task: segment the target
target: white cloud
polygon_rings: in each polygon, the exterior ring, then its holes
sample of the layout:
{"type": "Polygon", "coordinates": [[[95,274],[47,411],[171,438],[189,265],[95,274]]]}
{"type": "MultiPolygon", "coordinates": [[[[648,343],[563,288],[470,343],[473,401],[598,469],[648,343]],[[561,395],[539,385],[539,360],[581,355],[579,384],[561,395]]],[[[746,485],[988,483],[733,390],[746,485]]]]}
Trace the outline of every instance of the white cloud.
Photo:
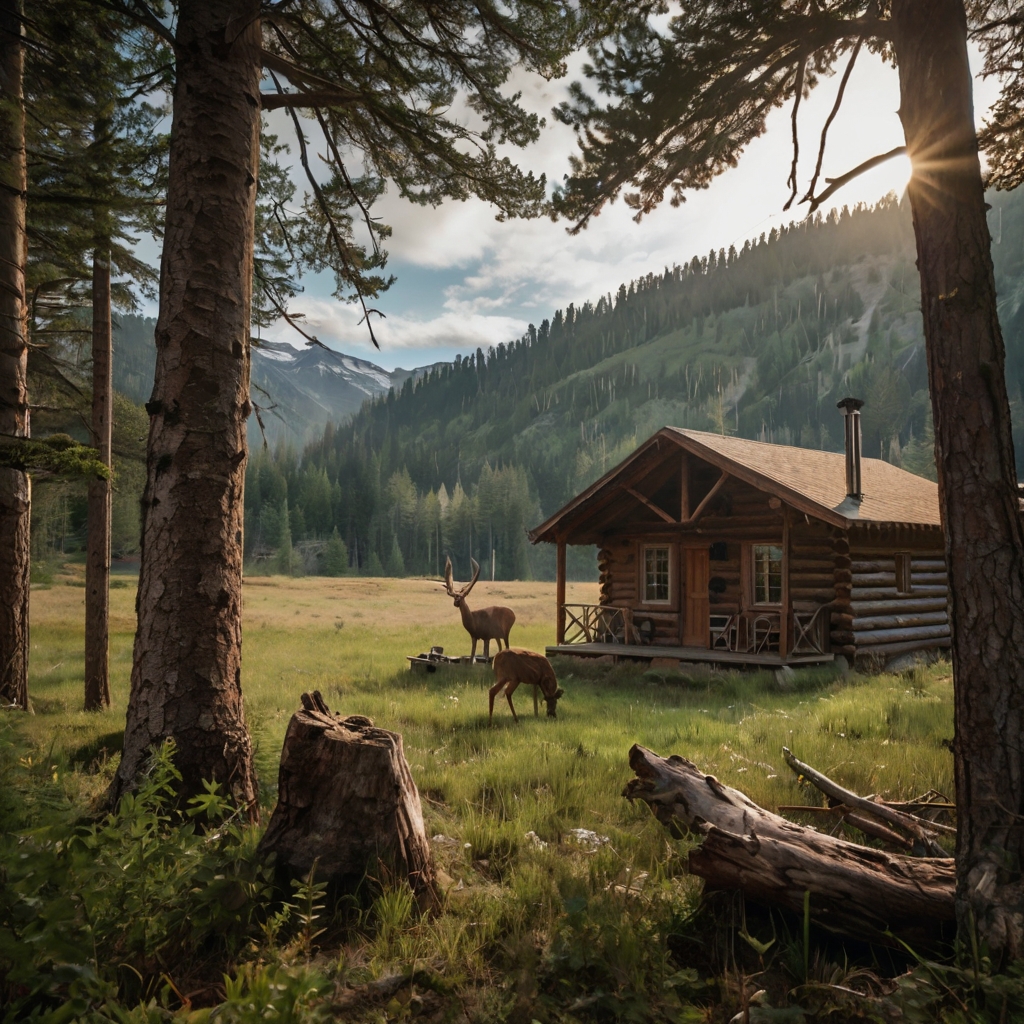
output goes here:
{"type": "MultiPolygon", "coordinates": [[[[443,349],[466,351],[498,344],[521,336],[527,326],[526,322],[514,316],[500,315],[466,314],[450,311],[427,320],[401,314],[389,314],[385,319],[373,318],[373,330],[382,347],[383,355],[376,354],[372,347],[366,325],[359,322],[362,314],[358,306],[342,304],[328,300],[305,297],[300,304],[305,315],[304,328],[330,347],[350,352],[359,351],[376,362],[395,363],[389,354],[401,351],[443,349]]],[[[265,333],[267,337],[295,345],[300,343],[300,337],[287,325],[279,323],[265,333]]]]}
{"type": "MultiPolygon", "coordinates": [[[[370,357],[387,364],[389,351],[436,350],[435,358],[519,337],[530,319],[536,323],[559,307],[597,297],[630,280],[720,248],[736,245],[804,215],[806,205],[782,211],[789,192],[785,184],[791,160],[790,109],[773,112],[766,133],[741,156],[739,166],[718,177],[706,191],[691,193],[680,208],[664,205],[637,225],[622,201],[608,207],[580,235],[568,236],[565,224],[546,220],[496,222],[493,209],[478,200],[447,203],[436,209],[404,203],[391,189],[375,210],[395,231],[388,245],[394,263],[431,272],[451,270],[457,282],[444,288],[444,311],[432,317],[423,315],[423,292],[411,287],[403,294],[403,277],[378,303],[389,318],[374,327],[385,351],[370,357]]],[[[903,135],[897,112],[899,93],[897,72],[877,59],[863,53],[848,86],[845,104],[832,127],[821,180],[843,173],[871,156],[902,144],[903,135]]],[[[550,109],[566,95],[568,81],[579,76],[579,57],[565,80],[549,82],[518,72],[508,85],[523,92],[523,105],[547,117],[548,123],[537,145],[512,155],[523,166],[561,181],[575,143],[571,130],[550,120],[550,109]]],[[[310,290],[299,303],[322,340],[348,350],[368,348],[366,326],[357,326],[358,313],[310,290]]],[[[835,97],[838,75],[822,83],[801,106],[799,180],[806,189],[816,159],[819,133],[835,97]]],[[[909,176],[909,161],[893,160],[854,180],[834,197],[837,205],[876,201],[892,189],[901,194],[909,176]]],[[[998,83],[975,80],[976,106],[980,116],[996,97],[998,83]]],[[[437,291],[429,297],[437,308],[437,291]]]]}

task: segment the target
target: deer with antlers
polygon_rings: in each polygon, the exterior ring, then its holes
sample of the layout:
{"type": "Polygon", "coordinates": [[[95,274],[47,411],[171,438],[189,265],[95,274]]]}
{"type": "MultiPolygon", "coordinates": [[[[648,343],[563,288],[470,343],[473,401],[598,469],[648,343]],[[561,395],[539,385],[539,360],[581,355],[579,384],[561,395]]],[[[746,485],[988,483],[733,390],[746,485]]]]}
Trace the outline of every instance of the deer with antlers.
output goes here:
{"type": "Polygon", "coordinates": [[[538,688],[543,695],[547,706],[547,717],[557,718],[557,702],[565,693],[559,686],[552,666],[545,656],[524,648],[507,648],[497,653],[493,661],[493,667],[497,682],[489,689],[489,723],[493,720],[494,700],[503,690],[515,721],[519,721],[512,700],[512,695],[521,683],[534,687],[534,712],[538,714],[537,697],[538,688]]]}
{"type": "Polygon", "coordinates": [[[445,570],[445,586],[447,594],[454,599],[454,605],[460,610],[464,627],[473,639],[471,657],[475,658],[477,643],[482,639],[484,646],[484,657],[489,659],[489,644],[492,639],[496,641],[500,652],[502,643],[508,648],[510,631],[515,622],[516,617],[511,608],[494,606],[474,611],[470,610],[465,600],[477,581],[480,573],[480,565],[471,557],[473,572],[472,580],[459,590],[455,589],[452,577],[453,570],[450,558],[447,558],[445,570]]]}

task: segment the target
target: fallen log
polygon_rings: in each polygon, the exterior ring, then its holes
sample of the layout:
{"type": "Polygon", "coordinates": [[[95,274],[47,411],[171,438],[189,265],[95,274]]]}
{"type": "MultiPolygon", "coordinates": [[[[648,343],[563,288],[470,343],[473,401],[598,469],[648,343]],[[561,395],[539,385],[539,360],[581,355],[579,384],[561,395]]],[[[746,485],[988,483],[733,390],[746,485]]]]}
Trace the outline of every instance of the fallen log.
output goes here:
{"type": "Polygon", "coordinates": [[[367,875],[389,881],[408,881],[422,903],[436,901],[431,853],[424,829],[420,799],[404,755],[402,736],[374,726],[372,720],[358,715],[345,718],[330,712],[319,692],[302,694],[303,709],[293,714],[285,736],[280,762],[278,802],[258,849],[260,856],[275,855],[275,869],[293,877],[308,877],[312,871],[317,879],[347,890],[359,884],[367,875]]]}
{"type": "Polygon", "coordinates": [[[687,831],[703,836],[703,843],[689,854],[689,869],[713,889],[736,889],[757,901],[782,907],[803,915],[805,891],[810,893],[810,916],[817,925],[836,934],[893,946],[901,939],[916,949],[931,949],[954,924],[955,868],[951,859],[909,857],[868,848],[797,825],[758,806],[744,794],[699,771],[693,763],[676,755],[665,759],[636,744],[629,753],[630,766],[637,776],[625,788],[624,797],[645,801],[658,819],[678,837],[687,831]]]}

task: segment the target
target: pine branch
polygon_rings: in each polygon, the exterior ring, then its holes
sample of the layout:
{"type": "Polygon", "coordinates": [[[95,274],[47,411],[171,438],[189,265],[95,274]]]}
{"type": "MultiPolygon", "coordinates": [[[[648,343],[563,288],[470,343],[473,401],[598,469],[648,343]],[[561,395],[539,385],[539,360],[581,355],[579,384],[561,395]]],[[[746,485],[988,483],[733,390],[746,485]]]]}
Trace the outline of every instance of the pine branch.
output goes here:
{"type": "Polygon", "coordinates": [[[66,434],[56,434],[41,440],[0,435],[0,467],[38,474],[59,476],[66,478],[87,478],[110,479],[110,468],[100,461],[98,450],[81,444],[66,434]]]}
{"type": "Polygon", "coordinates": [[[794,90],[794,100],[791,117],[792,125],[792,134],[793,156],[791,170],[787,183],[791,186],[791,193],[783,208],[784,211],[789,209],[797,195],[798,189],[798,181],[797,176],[799,152],[798,112],[802,97],[805,72],[807,61],[806,55],[800,62],[796,72],[794,90]]]}
{"type": "Polygon", "coordinates": [[[846,88],[864,40],[862,35],[856,43],[840,83],[835,101],[822,130],[817,160],[813,176],[806,195],[801,202],[809,201],[812,197],[821,171],[826,145],[828,131],[842,104],[846,88]]]}
{"type": "MultiPolygon", "coordinates": [[[[837,178],[826,178],[829,187],[817,197],[810,197],[811,206],[808,211],[808,217],[812,214],[837,191],[856,177],[897,156],[906,155],[906,145],[901,145],[887,152],[868,159],[845,174],[837,178]]],[[[809,201],[806,199],[801,202],[809,201]]]]}
{"type": "MultiPolygon", "coordinates": [[[[358,323],[366,322],[371,341],[376,349],[380,349],[369,318],[371,312],[377,312],[383,319],[383,314],[366,306],[365,298],[359,285],[359,272],[348,255],[347,249],[320,185],[310,167],[305,138],[297,115],[293,107],[289,111],[293,123],[300,152],[300,160],[319,207],[328,224],[330,235],[340,258],[350,273],[349,282],[355,290],[357,298],[363,311],[363,316],[358,323]]],[[[271,76],[279,92],[284,92],[275,74],[271,70],[271,76]]]]}

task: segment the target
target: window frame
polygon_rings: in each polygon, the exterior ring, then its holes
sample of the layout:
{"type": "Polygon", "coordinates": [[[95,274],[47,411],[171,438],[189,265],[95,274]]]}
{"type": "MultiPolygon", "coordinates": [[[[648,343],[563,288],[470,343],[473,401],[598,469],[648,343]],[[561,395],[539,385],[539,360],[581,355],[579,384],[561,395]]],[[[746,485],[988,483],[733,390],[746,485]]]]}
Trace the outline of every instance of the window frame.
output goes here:
{"type": "Polygon", "coordinates": [[[676,609],[677,572],[678,555],[676,545],[671,543],[641,542],[639,546],[638,573],[638,604],[645,607],[669,610],[676,609]],[[648,600],[647,595],[647,552],[662,550],[667,551],[668,580],[667,584],[668,596],[663,600],[648,600]]]}
{"type": "Polygon", "coordinates": [[[752,609],[782,609],[785,590],[785,580],[787,569],[787,560],[785,548],[781,540],[765,540],[750,542],[746,547],[747,577],[747,599],[749,603],[748,607],[752,609]],[[779,563],[780,567],[780,588],[778,601],[758,601],[757,586],[757,563],[756,554],[757,548],[777,548],[780,553],[779,563]]]}
{"type": "Polygon", "coordinates": [[[913,584],[912,580],[913,568],[913,557],[911,552],[905,551],[894,552],[895,587],[897,596],[910,596],[913,592],[913,584]]]}

